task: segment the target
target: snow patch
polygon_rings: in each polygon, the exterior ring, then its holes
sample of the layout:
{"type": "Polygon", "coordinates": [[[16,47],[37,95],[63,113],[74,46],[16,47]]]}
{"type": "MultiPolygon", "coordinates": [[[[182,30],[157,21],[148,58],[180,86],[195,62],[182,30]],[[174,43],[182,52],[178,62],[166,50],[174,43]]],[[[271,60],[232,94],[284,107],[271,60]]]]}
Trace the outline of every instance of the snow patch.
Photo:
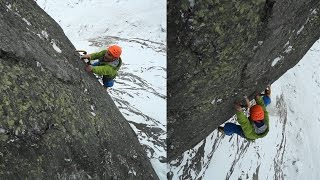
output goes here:
{"type": "Polygon", "coordinates": [[[287,41],[283,48],[286,48],[284,52],[285,53],[290,53],[293,49],[293,47],[292,46],[288,46],[290,45],[290,41],[287,41]]]}
{"type": "Polygon", "coordinates": [[[27,25],[29,25],[30,27],[31,23],[27,20],[28,19],[22,18],[23,21],[27,23],[27,25]]]}
{"type": "Polygon", "coordinates": [[[44,68],[43,68],[41,63],[37,61],[36,62],[36,67],[37,65],[38,69],[39,67],[42,72],[45,71],[44,68]]]}
{"type": "MultiPolygon", "coordinates": [[[[95,111],[94,106],[92,104],[90,107],[92,111],[95,111]]],[[[94,116],[96,116],[96,113],[92,112],[90,112],[92,116],[96,117],[94,116]]]]}
{"type": "Polygon", "coordinates": [[[1,128],[0,129],[0,133],[5,133],[7,131],[5,129],[1,128]]]}
{"type": "Polygon", "coordinates": [[[258,43],[257,41],[258,45],[253,46],[253,50],[255,50],[264,43],[262,42],[264,41],[258,41],[258,43]]]}
{"type": "MultiPolygon", "coordinates": [[[[183,169],[187,167],[191,167],[192,165],[192,159],[196,156],[199,149],[203,144],[204,142],[204,140],[203,140],[199,143],[193,148],[184,152],[182,155],[182,159],[179,161],[178,159],[174,160],[169,163],[170,172],[173,176],[172,179],[175,180],[181,179],[182,176],[184,172],[183,169]]],[[[196,175],[197,176],[194,171],[195,170],[189,169],[191,170],[187,170],[191,173],[192,178],[190,179],[196,179],[196,175]]]]}
{"type": "Polygon", "coordinates": [[[192,6],[193,8],[195,4],[195,0],[189,0],[191,8],[192,6]]]}
{"type": "Polygon", "coordinates": [[[272,63],[271,66],[273,67],[281,60],[285,58],[282,56],[278,56],[280,57],[275,58],[272,63]]]}
{"type": "Polygon", "coordinates": [[[290,42],[291,41],[287,41],[285,45],[284,44],[284,48],[288,46],[289,46],[290,42]]]}
{"type": "Polygon", "coordinates": [[[94,116],[95,118],[96,114],[97,113],[92,112],[90,112],[92,116],[94,116]]]}
{"type": "Polygon", "coordinates": [[[216,101],[216,99],[213,99],[211,102],[211,104],[214,104],[216,101]]]}
{"type": "Polygon", "coordinates": [[[283,52],[288,53],[290,53],[293,49],[293,47],[292,46],[288,46],[286,50],[283,52]]]}
{"type": "Polygon", "coordinates": [[[299,35],[302,31],[304,29],[304,25],[297,31],[297,35],[299,35]]]}
{"type": "MultiPolygon", "coordinates": [[[[297,31],[297,35],[299,35],[302,31],[304,29],[304,25],[305,25],[309,22],[315,19],[313,18],[315,17],[308,17],[306,21],[302,27],[297,31]]],[[[313,16],[317,15],[317,13],[316,9],[312,10],[313,9],[309,10],[312,11],[310,15],[313,16]]]]}
{"type": "Polygon", "coordinates": [[[67,162],[71,162],[71,159],[64,158],[66,159],[63,159],[67,162]]]}
{"type": "Polygon", "coordinates": [[[61,50],[56,44],[54,40],[52,40],[51,43],[54,49],[59,53],[63,52],[61,50]]]}
{"type": "Polygon", "coordinates": [[[213,99],[211,102],[211,104],[213,104],[222,102],[222,99],[217,99],[219,100],[213,99]]]}
{"type": "Polygon", "coordinates": [[[7,4],[7,9],[8,7],[7,11],[8,13],[8,9],[11,11],[16,15],[20,17],[22,16],[17,12],[13,12],[15,11],[13,10],[11,4],[9,4],[8,6],[7,4]]]}
{"type": "Polygon", "coordinates": [[[132,175],[136,176],[136,171],[133,169],[129,169],[131,170],[127,173],[130,174],[134,174],[132,175]]]}
{"type": "Polygon", "coordinates": [[[10,10],[12,10],[11,7],[12,7],[11,4],[9,4],[5,6],[10,10]]]}
{"type": "Polygon", "coordinates": [[[46,38],[44,39],[48,39],[48,33],[47,32],[43,30],[41,33],[43,36],[44,37],[46,38]]]}
{"type": "Polygon", "coordinates": [[[43,37],[39,34],[36,35],[41,39],[43,39],[43,37]]]}

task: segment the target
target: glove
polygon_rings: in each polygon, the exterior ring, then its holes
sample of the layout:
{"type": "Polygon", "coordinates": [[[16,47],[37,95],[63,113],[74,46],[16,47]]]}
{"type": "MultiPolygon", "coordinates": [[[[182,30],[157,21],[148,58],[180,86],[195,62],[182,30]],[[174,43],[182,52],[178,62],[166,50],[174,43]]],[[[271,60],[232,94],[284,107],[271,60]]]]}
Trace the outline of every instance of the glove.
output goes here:
{"type": "Polygon", "coordinates": [[[92,71],[92,66],[90,65],[86,65],[85,67],[85,71],[90,72],[92,71]]]}
{"type": "Polygon", "coordinates": [[[80,55],[80,59],[89,59],[89,56],[87,55],[80,55]]]}
{"type": "Polygon", "coordinates": [[[242,110],[241,105],[239,103],[235,103],[234,106],[236,111],[241,112],[242,110]]]}

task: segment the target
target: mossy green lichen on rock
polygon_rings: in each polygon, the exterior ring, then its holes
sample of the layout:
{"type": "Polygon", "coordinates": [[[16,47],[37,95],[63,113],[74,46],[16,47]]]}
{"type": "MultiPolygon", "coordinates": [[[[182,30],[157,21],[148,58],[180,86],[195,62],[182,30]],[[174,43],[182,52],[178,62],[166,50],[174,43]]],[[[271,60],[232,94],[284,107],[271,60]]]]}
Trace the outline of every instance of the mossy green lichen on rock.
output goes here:
{"type": "Polygon", "coordinates": [[[0,141],[6,142],[9,138],[9,136],[5,134],[1,134],[0,132],[0,141]]]}
{"type": "Polygon", "coordinates": [[[0,127],[6,131],[0,134],[0,179],[16,179],[22,177],[26,179],[67,179],[71,177],[78,179],[86,179],[90,176],[94,179],[128,179],[129,167],[134,167],[138,179],[157,179],[156,175],[134,133],[109,96],[92,75],[79,71],[84,65],[79,62],[73,46],[57,23],[51,18],[33,1],[7,0],[1,0],[0,13],[0,38],[0,127]],[[104,159],[109,153],[114,157],[119,153],[125,160],[128,166],[123,166],[115,158],[111,158],[110,163],[106,163],[104,159]],[[63,53],[57,53],[49,42],[53,39],[57,40],[63,53]],[[91,115],[90,105],[96,105],[95,116],[91,115]],[[133,160],[131,154],[133,148],[139,156],[133,160]],[[83,92],[84,88],[88,89],[91,94],[83,92]],[[48,34],[48,38],[39,38],[38,34],[43,37],[48,34]],[[79,74],[84,80],[79,83],[79,74]],[[26,20],[32,24],[26,26],[26,20]],[[8,7],[7,5],[11,5],[11,12],[8,7]]]}
{"type": "MultiPolygon", "coordinates": [[[[260,17],[259,11],[263,8],[263,3],[259,3],[259,8],[253,8],[256,2],[247,1],[245,2],[219,2],[219,3],[210,1],[210,3],[202,3],[196,4],[193,10],[193,15],[189,17],[192,18],[192,24],[193,30],[190,31],[191,37],[191,48],[195,50],[198,53],[203,53],[204,57],[213,48],[206,48],[206,46],[213,44],[213,47],[219,47],[223,48],[229,46],[229,43],[232,43],[239,47],[243,46],[245,42],[256,41],[257,37],[257,30],[261,26],[260,17]],[[229,41],[230,37],[235,37],[236,41],[241,43],[236,43],[233,41],[229,41]],[[241,12],[245,12],[247,14],[242,16],[241,12]],[[201,42],[203,43],[192,43],[194,42],[201,42]],[[193,44],[197,45],[193,48],[193,44]],[[205,16],[208,19],[204,19],[205,16]]],[[[234,54],[238,52],[234,50],[232,54],[227,54],[225,51],[223,57],[229,58],[234,57],[234,54]]],[[[247,49],[245,47],[241,49],[247,49]]]]}
{"type": "Polygon", "coordinates": [[[7,124],[10,130],[11,129],[14,127],[15,123],[15,121],[11,119],[9,120],[7,120],[7,124]]]}
{"type": "MultiPolygon", "coordinates": [[[[1,70],[0,74],[3,78],[0,79],[0,83],[6,85],[1,88],[0,98],[1,104],[0,109],[1,115],[0,127],[3,127],[8,130],[9,134],[0,134],[0,141],[5,143],[12,139],[17,144],[23,142],[18,139],[23,139],[38,148],[47,148],[50,153],[59,153],[63,156],[70,151],[64,147],[70,144],[76,148],[70,148],[74,151],[85,148],[85,144],[92,144],[92,141],[96,141],[95,145],[97,149],[100,145],[95,133],[99,131],[104,131],[105,119],[110,117],[101,117],[102,113],[96,112],[94,117],[90,112],[92,111],[88,105],[90,102],[89,96],[75,98],[71,89],[62,87],[66,85],[52,76],[48,71],[42,71],[39,69],[30,68],[24,64],[7,61],[0,61],[0,64],[13,71],[5,72],[1,70]],[[87,107],[80,106],[85,103],[87,107]],[[61,150],[66,152],[62,154],[61,150]]],[[[51,166],[47,162],[39,161],[39,157],[33,162],[33,156],[20,159],[27,163],[20,163],[19,167],[21,167],[19,172],[28,171],[28,177],[42,177],[46,168],[45,166],[51,166]]],[[[92,156],[95,157],[99,154],[87,155],[88,157],[92,156]]],[[[16,159],[12,164],[19,163],[16,159]]],[[[114,135],[109,134],[109,139],[114,135]]]]}
{"type": "MultiPolygon", "coordinates": [[[[5,108],[5,113],[1,113],[1,117],[0,126],[6,128],[11,134],[9,135],[1,134],[1,141],[7,141],[16,136],[28,139],[42,139],[42,145],[49,149],[56,150],[59,148],[55,143],[52,143],[52,138],[64,140],[64,136],[60,132],[69,133],[70,138],[85,143],[89,143],[88,138],[92,139],[92,134],[96,129],[94,128],[96,121],[102,122],[100,126],[103,126],[103,120],[98,112],[93,116],[90,112],[90,106],[87,108],[77,109],[78,105],[74,104],[86,104],[91,100],[79,97],[75,99],[72,94],[72,91],[64,87],[65,85],[54,78],[52,78],[48,72],[43,72],[39,69],[35,69],[26,67],[22,64],[16,63],[9,63],[1,61],[1,65],[5,64],[6,67],[13,70],[8,72],[0,72],[1,77],[0,83],[6,84],[6,89],[2,88],[0,96],[1,102],[1,111],[5,108]],[[15,71],[12,69],[19,69],[19,71],[15,71]],[[55,126],[52,130],[52,123],[55,126]],[[51,83],[55,83],[54,87],[51,83]],[[13,88],[13,92],[9,90],[13,88]],[[79,125],[82,130],[79,130],[79,125]]],[[[29,168],[32,177],[39,176],[44,171],[42,167],[45,163],[37,161],[40,164],[34,168],[31,168],[21,164],[25,169],[29,168]]],[[[72,140],[67,143],[72,143],[72,140]]]]}
{"type": "MultiPolygon", "coordinates": [[[[319,22],[318,15],[319,1],[296,1],[289,4],[281,1],[218,1],[203,0],[205,1],[196,1],[193,7],[181,9],[174,9],[187,16],[179,17],[181,21],[177,22],[174,10],[168,11],[168,26],[174,20],[177,24],[177,32],[169,31],[175,34],[181,43],[172,43],[173,38],[169,38],[168,45],[168,90],[169,97],[168,102],[168,131],[172,132],[168,138],[170,139],[168,146],[177,147],[169,149],[168,156],[174,157],[185,150],[189,149],[207,135],[216,127],[232,116],[233,111],[232,104],[238,98],[242,98],[241,94],[251,95],[256,90],[260,90],[269,82],[279,78],[281,74],[293,66],[306,51],[307,47],[319,37],[319,22]],[[283,58],[289,58],[288,62],[282,61],[282,66],[272,69],[268,60],[272,57],[278,57],[279,53],[283,53],[283,45],[290,40],[290,45],[295,49],[283,58]],[[298,36],[297,32],[307,20],[308,22],[298,36]],[[185,133],[186,132],[202,132],[197,136],[185,133]],[[217,98],[222,99],[219,103],[210,104],[217,98]],[[206,131],[206,126],[213,129],[206,131]],[[171,57],[175,57],[173,62],[171,57]],[[312,18],[309,13],[313,14],[312,18]],[[198,137],[202,134],[202,138],[198,137]]],[[[171,2],[171,7],[180,4],[171,2]]]]}

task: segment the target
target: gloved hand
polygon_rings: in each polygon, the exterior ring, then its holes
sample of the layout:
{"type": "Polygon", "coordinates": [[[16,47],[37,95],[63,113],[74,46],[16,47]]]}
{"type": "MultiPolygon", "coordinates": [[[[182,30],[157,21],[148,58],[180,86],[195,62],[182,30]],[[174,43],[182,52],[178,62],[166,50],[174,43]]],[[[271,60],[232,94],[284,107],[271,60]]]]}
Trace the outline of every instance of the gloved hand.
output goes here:
{"type": "Polygon", "coordinates": [[[255,100],[257,103],[258,99],[262,98],[261,97],[260,94],[258,94],[255,96],[255,100]]]}
{"type": "Polygon", "coordinates": [[[245,98],[247,108],[250,108],[251,106],[249,98],[245,95],[244,96],[244,100],[245,98]]]}
{"type": "Polygon", "coordinates": [[[88,55],[81,55],[80,58],[80,59],[84,60],[82,59],[90,59],[90,56],[88,55]]]}
{"type": "Polygon", "coordinates": [[[90,72],[92,72],[92,66],[90,65],[86,65],[85,67],[85,71],[90,72]]]}
{"type": "Polygon", "coordinates": [[[236,111],[241,112],[242,110],[241,105],[239,103],[235,103],[235,106],[234,106],[236,110],[236,111]]]}

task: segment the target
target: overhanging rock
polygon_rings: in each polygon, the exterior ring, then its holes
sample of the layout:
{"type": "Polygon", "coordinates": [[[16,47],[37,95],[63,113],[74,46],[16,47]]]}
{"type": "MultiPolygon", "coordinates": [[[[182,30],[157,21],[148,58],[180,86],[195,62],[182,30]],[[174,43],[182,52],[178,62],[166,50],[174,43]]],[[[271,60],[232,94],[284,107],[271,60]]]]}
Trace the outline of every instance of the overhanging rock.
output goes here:
{"type": "Polygon", "coordinates": [[[168,109],[168,159],[172,160],[201,141],[220,125],[234,115],[233,102],[243,99],[243,95],[247,95],[252,99],[255,91],[262,91],[268,83],[272,83],[298,62],[320,36],[320,4],[318,0],[303,0],[287,1],[281,0],[223,1],[185,1],[168,1],[168,109]]]}

